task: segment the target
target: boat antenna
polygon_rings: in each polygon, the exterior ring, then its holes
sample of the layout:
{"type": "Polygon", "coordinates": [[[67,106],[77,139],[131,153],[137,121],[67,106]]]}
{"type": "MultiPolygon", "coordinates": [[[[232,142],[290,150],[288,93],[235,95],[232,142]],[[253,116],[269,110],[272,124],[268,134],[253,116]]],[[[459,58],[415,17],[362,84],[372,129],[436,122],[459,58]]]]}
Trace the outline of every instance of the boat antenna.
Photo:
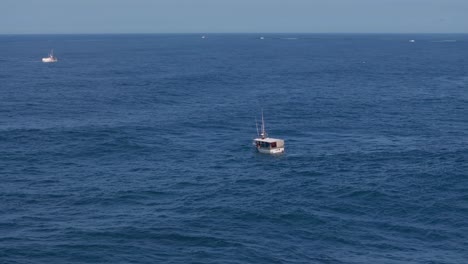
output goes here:
{"type": "Polygon", "coordinates": [[[258,122],[256,116],[255,118],[255,122],[256,126],[257,136],[261,136],[259,135],[258,122]]]}
{"type": "Polygon", "coordinates": [[[262,139],[267,137],[267,135],[265,129],[264,121],[263,108],[262,111],[262,125],[261,129],[262,129],[261,135],[262,139]]]}

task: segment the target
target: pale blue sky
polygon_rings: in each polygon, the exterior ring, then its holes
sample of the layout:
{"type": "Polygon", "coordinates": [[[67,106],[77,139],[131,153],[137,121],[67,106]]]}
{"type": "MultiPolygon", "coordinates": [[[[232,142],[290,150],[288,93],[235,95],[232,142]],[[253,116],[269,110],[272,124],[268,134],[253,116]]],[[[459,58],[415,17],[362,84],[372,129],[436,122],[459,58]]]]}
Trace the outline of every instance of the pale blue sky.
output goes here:
{"type": "Polygon", "coordinates": [[[199,33],[222,32],[264,32],[359,33],[468,33],[468,0],[0,0],[0,34],[33,33],[199,33]]]}

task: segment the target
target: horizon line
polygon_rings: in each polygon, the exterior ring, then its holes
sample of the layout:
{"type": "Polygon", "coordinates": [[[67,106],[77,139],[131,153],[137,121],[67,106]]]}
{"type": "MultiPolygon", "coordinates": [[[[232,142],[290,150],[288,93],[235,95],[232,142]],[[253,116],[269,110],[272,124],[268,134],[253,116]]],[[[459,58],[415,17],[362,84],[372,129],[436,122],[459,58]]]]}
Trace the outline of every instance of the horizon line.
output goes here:
{"type": "Polygon", "coordinates": [[[60,32],[62,33],[0,33],[0,35],[183,35],[181,34],[190,35],[205,35],[214,34],[212,35],[221,34],[318,34],[325,34],[348,35],[386,35],[384,34],[393,35],[397,34],[402,35],[408,35],[412,34],[421,35],[444,34],[467,35],[468,32],[100,32],[88,33],[84,32],[78,33],[66,33],[60,32]]]}

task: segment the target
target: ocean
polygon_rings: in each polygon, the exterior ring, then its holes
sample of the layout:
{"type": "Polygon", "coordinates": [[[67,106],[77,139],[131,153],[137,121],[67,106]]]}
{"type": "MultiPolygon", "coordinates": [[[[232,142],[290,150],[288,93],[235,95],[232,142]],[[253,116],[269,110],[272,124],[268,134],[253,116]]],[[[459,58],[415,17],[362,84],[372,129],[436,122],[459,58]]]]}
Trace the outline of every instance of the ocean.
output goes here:
{"type": "Polygon", "coordinates": [[[111,35],[0,35],[0,263],[435,263],[468,263],[468,35],[418,34],[205,34],[143,34],[111,35]],[[286,147],[283,155],[258,154],[251,144],[256,132],[255,119],[260,120],[263,110],[267,132],[272,137],[284,139],[286,147]],[[52,48],[58,63],[41,63],[52,48]]]}

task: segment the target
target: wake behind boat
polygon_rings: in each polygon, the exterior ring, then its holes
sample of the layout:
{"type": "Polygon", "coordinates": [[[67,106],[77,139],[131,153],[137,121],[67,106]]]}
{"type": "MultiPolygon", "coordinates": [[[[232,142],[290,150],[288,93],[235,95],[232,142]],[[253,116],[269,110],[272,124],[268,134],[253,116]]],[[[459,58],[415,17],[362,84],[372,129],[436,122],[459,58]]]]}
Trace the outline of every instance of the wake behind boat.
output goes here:
{"type": "Polygon", "coordinates": [[[57,62],[58,60],[55,56],[54,58],[53,51],[52,49],[51,52],[50,52],[48,57],[44,58],[42,58],[42,62],[46,63],[57,62]]]}
{"type": "Polygon", "coordinates": [[[262,119],[261,132],[259,135],[258,126],[256,122],[257,130],[257,134],[258,138],[253,139],[253,144],[256,148],[258,152],[268,154],[279,154],[284,152],[284,140],[281,139],[269,138],[266,132],[265,128],[263,114],[263,110],[262,113],[262,119]]]}

